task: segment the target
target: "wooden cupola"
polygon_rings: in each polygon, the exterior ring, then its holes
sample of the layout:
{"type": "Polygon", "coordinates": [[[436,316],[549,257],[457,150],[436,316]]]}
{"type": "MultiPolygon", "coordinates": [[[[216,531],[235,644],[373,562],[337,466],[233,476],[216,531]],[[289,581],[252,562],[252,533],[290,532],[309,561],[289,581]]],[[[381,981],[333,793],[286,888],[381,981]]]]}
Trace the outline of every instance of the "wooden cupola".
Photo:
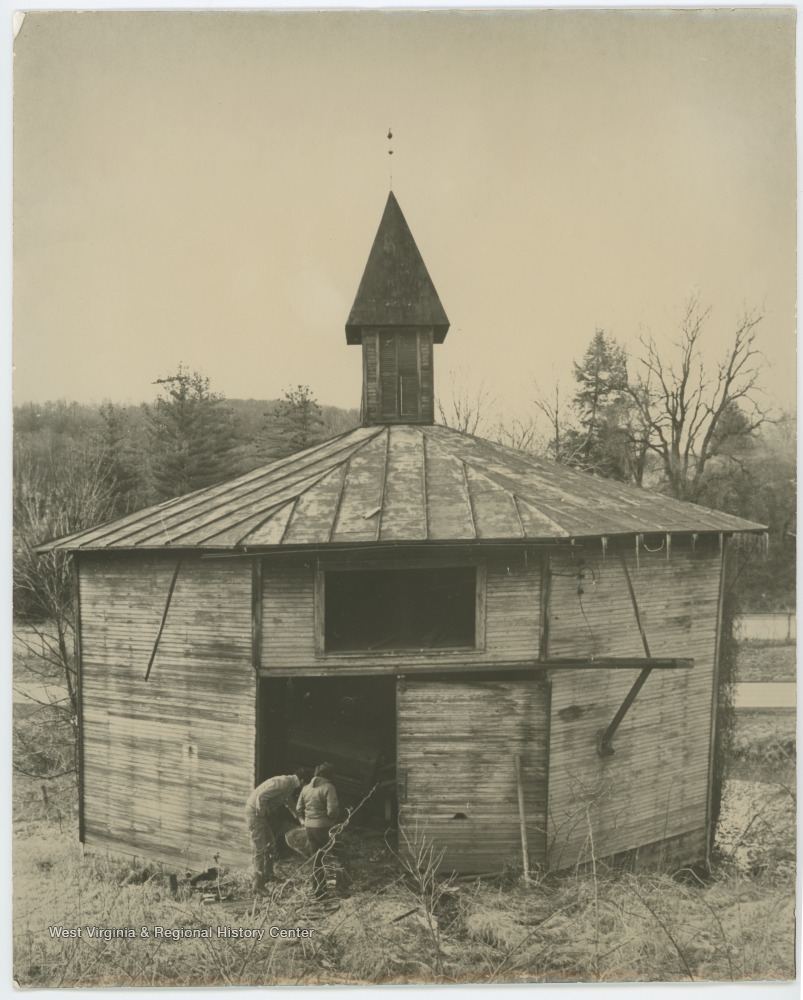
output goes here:
{"type": "Polygon", "coordinates": [[[443,342],[449,327],[449,322],[432,281],[394,194],[390,191],[385,208],[346,327],[347,344],[362,344],[363,367],[362,424],[367,425],[398,423],[433,424],[434,418],[433,344],[443,342]]]}

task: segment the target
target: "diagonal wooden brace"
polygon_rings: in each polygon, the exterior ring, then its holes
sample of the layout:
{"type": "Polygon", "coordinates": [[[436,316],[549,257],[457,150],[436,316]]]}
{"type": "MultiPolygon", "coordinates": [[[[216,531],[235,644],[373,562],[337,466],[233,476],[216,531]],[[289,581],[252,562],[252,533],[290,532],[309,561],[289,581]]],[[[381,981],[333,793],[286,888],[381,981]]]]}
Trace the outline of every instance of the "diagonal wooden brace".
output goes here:
{"type": "Polygon", "coordinates": [[[144,677],[144,682],[148,681],[165,625],[182,562],[182,557],[179,557],[176,564],[169,588],[163,613],[144,677]]]}
{"type": "Polygon", "coordinates": [[[613,756],[615,752],[611,742],[616,730],[652,671],[653,667],[649,666],[642,670],[626,696],[611,722],[600,738],[598,746],[598,753],[603,757],[613,756]]]}
{"type": "MultiPolygon", "coordinates": [[[[647,665],[642,670],[626,696],[611,722],[601,736],[598,743],[598,752],[600,756],[605,757],[613,756],[615,752],[612,742],[613,736],[653,669],[652,665],[647,665]]],[[[637,600],[625,558],[622,554],[620,558],[628,588],[630,597],[645,653],[648,659],[652,658],[646,633],[643,625],[637,600]]]]}

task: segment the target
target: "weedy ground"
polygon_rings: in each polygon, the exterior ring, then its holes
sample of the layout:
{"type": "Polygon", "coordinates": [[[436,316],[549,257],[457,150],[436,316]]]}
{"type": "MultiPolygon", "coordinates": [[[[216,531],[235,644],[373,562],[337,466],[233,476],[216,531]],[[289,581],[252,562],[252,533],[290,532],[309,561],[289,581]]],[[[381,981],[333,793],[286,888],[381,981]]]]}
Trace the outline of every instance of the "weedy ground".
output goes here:
{"type": "Polygon", "coordinates": [[[292,859],[282,861],[278,870],[290,879],[262,901],[252,902],[244,876],[223,873],[221,888],[228,901],[209,904],[184,881],[171,893],[167,873],[146,869],[132,873],[129,862],[82,853],[77,842],[74,791],[66,778],[43,799],[40,785],[27,779],[17,781],[14,923],[15,977],[26,986],[173,985],[558,981],[644,981],[785,979],[794,977],[794,801],[787,785],[754,781],[736,779],[731,787],[755,786],[770,792],[772,806],[760,797],[736,813],[736,828],[724,832],[724,844],[713,879],[704,883],[688,872],[674,877],[610,870],[598,862],[596,872],[578,871],[540,878],[526,888],[513,872],[498,881],[440,879],[423,847],[419,865],[406,872],[381,836],[352,835],[350,847],[356,878],[351,897],[321,906],[309,897],[307,863],[292,859]],[[315,930],[311,939],[209,940],[154,938],[155,927],[306,927],[315,930]],[[148,938],[101,940],[52,938],[49,926],[150,929],[148,938]]]}
{"type": "Polygon", "coordinates": [[[793,682],[796,678],[796,646],[794,642],[777,642],[761,640],[748,640],[739,643],[738,652],[737,680],[742,683],[769,682],[793,682]]]}
{"type": "Polygon", "coordinates": [[[309,897],[309,863],[293,857],[280,861],[279,872],[288,880],[254,903],[244,873],[224,873],[206,888],[228,899],[210,903],[184,879],[171,891],[168,873],[152,868],[131,870],[131,862],[82,852],[78,843],[75,783],[70,775],[49,782],[17,775],[14,785],[14,975],[27,987],[496,982],[753,980],[794,978],[795,940],[795,739],[793,715],[748,712],[739,716],[712,877],[702,881],[690,871],[669,875],[637,874],[604,866],[537,877],[526,887],[514,871],[496,880],[441,878],[427,845],[417,845],[417,860],[404,869],[391,838],[372,831],[350,832],[349,847],[355,880],[350,897],[321,905],[309,897]],[[312,928],[311,939],[189,939],[155,938],[152,928],[312,928]],[[53,938],[49,927],[134,928],[135,939],[53,938]]]}

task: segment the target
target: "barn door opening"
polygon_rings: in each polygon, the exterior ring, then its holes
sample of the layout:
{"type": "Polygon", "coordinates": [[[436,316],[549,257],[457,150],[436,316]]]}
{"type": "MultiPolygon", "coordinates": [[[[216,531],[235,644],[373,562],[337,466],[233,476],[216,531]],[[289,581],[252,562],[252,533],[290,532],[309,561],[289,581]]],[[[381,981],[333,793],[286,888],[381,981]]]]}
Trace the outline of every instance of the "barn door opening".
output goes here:
{"type": "Polygon", "coordinates": [[[373,791],[356,816],[355,821],[388,826],[396,818],[396,784],[395,679],[388,677],[347,677],[333,678],[261,678],[259,685],[259,711],[257,775],[259,782],[275,774],[290,773],[301,766],[312,767],[325,761],[333,765],[335,773],[334,781],[342,804],[354,808],[373,791]]]}
{"type": "Polygon", "coordinates": [[[518,678],[491,680],[462,675],[453,679],[399,679],[397,695],[397,755],[399,811],[399,850],[411,858],[431,848],[435,857],[441,857],[440,870],[468,873],[497,872],[507,865],[522,866],[522,840],[516,762],[517,754],[521,759],[525,822],[531,866],[545,861],[545,837],[549,690],[545,681],[518,678]]]}

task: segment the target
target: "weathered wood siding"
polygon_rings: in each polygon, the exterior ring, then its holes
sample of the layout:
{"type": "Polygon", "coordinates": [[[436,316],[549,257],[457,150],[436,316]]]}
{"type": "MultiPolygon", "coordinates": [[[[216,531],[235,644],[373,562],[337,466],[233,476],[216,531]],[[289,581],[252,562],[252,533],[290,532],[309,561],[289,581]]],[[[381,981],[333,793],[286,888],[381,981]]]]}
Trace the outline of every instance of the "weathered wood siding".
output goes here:
{"type": "Polygon", "coordinates": [[[378,331],[373,330],[364,332],[362,338],[363,378],[362,421],[365,425],[377,423],[379,414],[379,364],[378,331]]]}
{"type": "Polygon", "coordinates": [[[361,669],[383,667],[392,672],[401,667],[407,670],[424,669],[431,670],[439,664],[492,665],[499,662],[532,660],[537,657],[539,645],[541,567],[537,558],[530,558],[526,565],[519,556],[508,561],[495,560],[487,562],[485,591],[484,649],[410,651],[316,655],[315,630],[315,566],[289,566],[285,561],[264,559],[262,575],[262,673],[279,674],[357,672],[361,669]]]}
{"type": "MultiPolygon", "coordinates": [[[[633,547],[608,549],[607,558],[584,556],[552,558],[549,609],[549,654],[555,656],[588,655],[616,657],[645,655],[620,557],[624,554],[652,656],[694,657],[693,670],[653,671],[612,739],[615,756],[601,759],[596,746],[639,673],[635,671],[585,669],[553,673],[550,730],[549,863],[562,868],[595,856],[602,857],[694,831],[705,831],[712,704],[721,557],[715,543],[693,551],[689,541],[674,540],[669,560],[665,551],[650,553],[642,546],[637,566],[633,547]]],[[[685,842],[703,844],[703,835],[685,842]]]]}
{"type": "Polygon", "coordinates": [[[119,556],[81,556],[79,566],[81,616],[85,843],[180,865],[208,866],[218,851],[223,865],[245,864],[249,857],[243,818],[244,801],[254,784],[255,678],[251,660],[251,567],[247,561],[207,561],[184,556],[149,681],[144,676],[163,613],[177,557],[139,553],[119,556]]]}
{"type": "Polygon", "coordinates": [[[548,682],[532,680],[476,681],[468,677],[446,681],[400,679],[397,694],[397,771],[399,787],[400,850],[411,858],[423,847],[433,846],[436,856],[443,852],[441,870],[471,873],[498,871],[508,864],[521,866],[522,856],[515,755],[522,756],[523,786],[530,858],[533,865],[544,862],[546,784],[548,740],[548,682]]]}
{"type": "Polygon", "coordinates": [[[418,331],[418,353],[420,382],[421,418],[422,423],[434,423],[434,385],[433,362],[433,334],[432,329],[418,331]]]}

